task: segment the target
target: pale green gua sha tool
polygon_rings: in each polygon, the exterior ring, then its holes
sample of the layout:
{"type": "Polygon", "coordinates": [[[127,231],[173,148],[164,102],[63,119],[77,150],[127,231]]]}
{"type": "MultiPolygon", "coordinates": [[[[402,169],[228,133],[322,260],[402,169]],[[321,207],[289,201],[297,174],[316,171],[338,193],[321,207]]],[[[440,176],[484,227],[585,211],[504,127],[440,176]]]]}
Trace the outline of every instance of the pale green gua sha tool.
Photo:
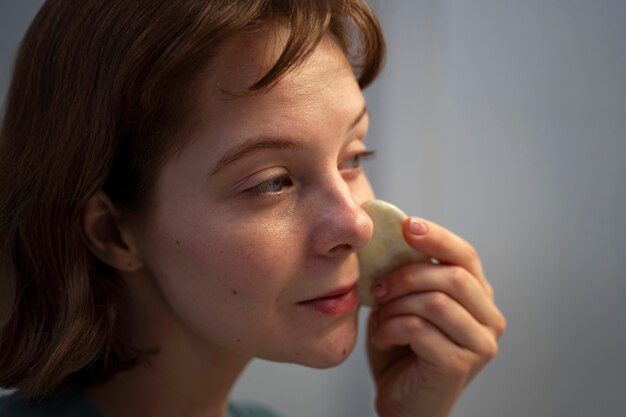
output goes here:
{"type": "Polygon", "coordinates": [[[402,229],[403,220],[408,217],[405,213],[395,206],[382,200],[374,199],[364,203],[362,207],[372,219],[374,225],[372,238],[366,247],[357,253],[360,267],[360,276],[358,287],[361,303],[368,306],[374,306],[376,302],[371,294],[370,289],[374,281],[395,269],[408,264],[418,262],[430,262],[430,257],[411,248],[406,242],[403,236],[402,229]]]}

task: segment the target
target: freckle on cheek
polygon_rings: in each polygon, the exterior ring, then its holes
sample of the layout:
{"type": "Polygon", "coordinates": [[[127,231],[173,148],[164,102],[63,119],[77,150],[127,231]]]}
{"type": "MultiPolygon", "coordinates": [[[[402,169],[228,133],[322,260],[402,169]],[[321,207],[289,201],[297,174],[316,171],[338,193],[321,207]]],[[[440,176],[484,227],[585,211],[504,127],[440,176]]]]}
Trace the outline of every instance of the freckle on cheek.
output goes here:
{"type": "Polygon", "coordinates": [[[240,343],[243,341],[240,339],[236,339],[236,342],[240,343]]]}
{"type": "Polygon", "coordinates": [[[178,240],[176,240],[176,244],[179,245],[180,243],[180,241],[178,240]]]}
{"type": "Polygon", "coordinates": [[[234,289],[232,291],[233,296],[234,295],[238,295],[238,291],[234,289]]]}
{"type": "Polygon", "coordinates": [[[295,356],[299,356],[299,352],[295,352],[295,356]]]}
{"type": "Polygon", "coordinates": [[[345,348],[342,352],[342,355],[346,355],[347,351],[345,348]]]}

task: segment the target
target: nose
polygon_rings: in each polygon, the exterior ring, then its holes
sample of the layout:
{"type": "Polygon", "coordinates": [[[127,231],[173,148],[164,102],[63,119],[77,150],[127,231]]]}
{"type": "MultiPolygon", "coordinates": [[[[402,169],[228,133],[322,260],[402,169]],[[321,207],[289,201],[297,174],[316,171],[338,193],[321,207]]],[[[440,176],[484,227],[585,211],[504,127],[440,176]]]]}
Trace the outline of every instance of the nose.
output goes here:
{"type": "Polygon", "coordinates": [[[373,228],[372,220],[360,206],[362,202],[356,201],[349,187],[342,178],[319,193],[315,203],[315,222],[312,237],[313,250],[320,255],[334,257],[352,253],[361,249],[368,243],[372,236],[373,228]]]}

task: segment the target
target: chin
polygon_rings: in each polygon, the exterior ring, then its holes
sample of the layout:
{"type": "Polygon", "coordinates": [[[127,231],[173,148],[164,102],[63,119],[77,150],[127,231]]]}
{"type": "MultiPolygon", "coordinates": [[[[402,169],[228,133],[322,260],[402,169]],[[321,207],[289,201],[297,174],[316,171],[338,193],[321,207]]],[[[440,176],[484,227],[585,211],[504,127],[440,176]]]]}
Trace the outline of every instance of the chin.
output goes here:
{"type": "Polygon", "coordinates": [[[348,320],[340,325],[320,336],[313,338],[306,346],[302,348],[302,352],[295,358],[297,363],[314,368],[322,369],[337,366],[346,360],[355,347],[357,339],[357,328],[356,319],[352,320],[348,320]]]}
{"type": "Polygon", "coordinates": [[[354,343],[349,348],[345,347],[341,347],[340,349],[330,352],[326,352],[321,354],[313,355],[309,358],[303,358],[303,360],[299,362],[299,364],[313,368],[320,369],[325,369],[334,367],[339,365],[345,361],[348,358],[354,347],[354,343]]]}
{"type": "Polygon", "coordinates": [[[313,368],[323,369],[337,366],[346,360],[356,345],[358,325],[357,326],[358,314],[354,312],[331,324],[327,323],[320,327],[312,328],[311,322],[300,324],[295,332],[282,333],[281,341],[265,345],[264,351],[257,351],[254,357],[275,362],[293,363],[313,368]]]}

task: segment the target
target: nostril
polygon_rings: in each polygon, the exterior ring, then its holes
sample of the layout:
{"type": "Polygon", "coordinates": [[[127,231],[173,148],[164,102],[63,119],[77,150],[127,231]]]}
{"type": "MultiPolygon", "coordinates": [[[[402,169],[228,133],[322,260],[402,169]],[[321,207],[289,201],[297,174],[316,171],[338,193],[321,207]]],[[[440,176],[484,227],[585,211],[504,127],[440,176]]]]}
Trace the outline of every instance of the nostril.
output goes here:
{"type": "Polygon", "coordinates": [[[352,250],[352,246],[348,244],[339,244],[331,249],[330,252],[332,254],[337,254],[345,252],[351,252],[352,250]]]}

